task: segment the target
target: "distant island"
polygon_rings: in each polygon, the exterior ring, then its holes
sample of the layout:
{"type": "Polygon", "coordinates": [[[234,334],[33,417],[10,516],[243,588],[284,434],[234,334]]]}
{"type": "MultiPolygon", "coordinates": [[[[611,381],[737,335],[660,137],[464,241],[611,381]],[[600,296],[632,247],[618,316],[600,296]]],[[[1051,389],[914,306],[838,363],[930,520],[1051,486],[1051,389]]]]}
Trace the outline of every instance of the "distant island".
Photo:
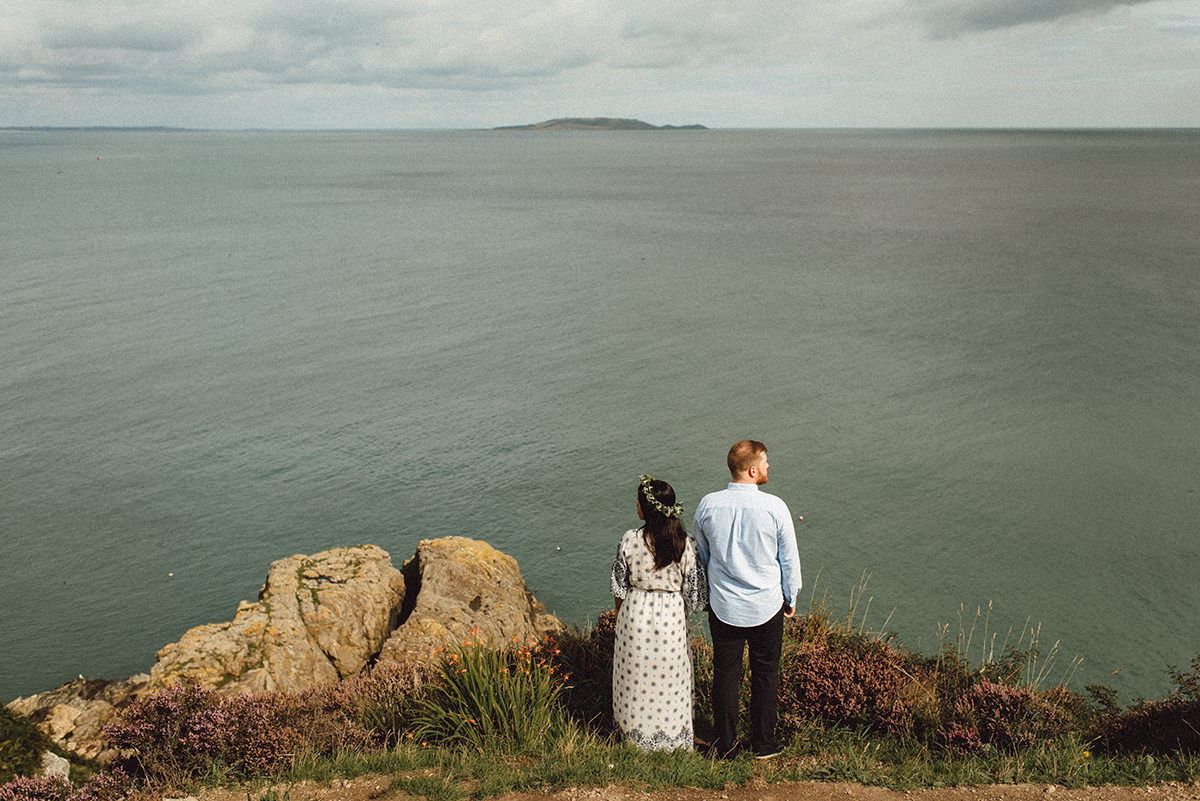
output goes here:
{"type": "Polygon", "coordinates": [[[656,126],[637,119],[609,118],[579,118],[574,117],[554,119],[532,124],[512,126],[501,126],[492,130],[580,131],[584,130],[601,131],[666,130],[708,130],[705,126],[697,124],[678,126],[670,125],[656,126]]]}

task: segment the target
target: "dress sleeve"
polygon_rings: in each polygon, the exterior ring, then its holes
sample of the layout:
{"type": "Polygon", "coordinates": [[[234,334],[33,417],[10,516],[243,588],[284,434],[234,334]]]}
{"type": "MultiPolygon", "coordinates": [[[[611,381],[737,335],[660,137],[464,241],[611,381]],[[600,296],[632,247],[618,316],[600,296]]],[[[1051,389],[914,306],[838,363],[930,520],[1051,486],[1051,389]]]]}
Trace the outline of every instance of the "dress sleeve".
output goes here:
{"type": "Polygon", "coordinates": [[[682,594],[688,613],[700,612],[707,608],[708,598],[707,578],[703,564],[699,557],[695,539],[689,538],[686,544],[682,563],[683,581],[682,594]]]}
{"type": "Polygon", "coordinates": [[[630,587],[629,576],[629,565],[624,553],[624,538],[622,536],[612,568],[610,583],[613,596],[624,600],[630,587]]]}

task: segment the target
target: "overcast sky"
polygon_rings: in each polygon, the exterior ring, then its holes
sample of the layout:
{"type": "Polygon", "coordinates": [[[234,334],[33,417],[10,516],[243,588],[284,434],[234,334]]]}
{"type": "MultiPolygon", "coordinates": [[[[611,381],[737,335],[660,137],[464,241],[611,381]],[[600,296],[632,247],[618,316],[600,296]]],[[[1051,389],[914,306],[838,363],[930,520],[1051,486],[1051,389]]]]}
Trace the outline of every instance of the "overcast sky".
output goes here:
{"type": "Polygon", "coordinates": [[[218,128],[470,128],[525,123],[563,116],[633,117],[657,124],[701,123],[712,127],[1075,126],[1200,127],[1200,0],[512,0],[1,0],[0,5],[0,126],[147,125],[218,128]]]}

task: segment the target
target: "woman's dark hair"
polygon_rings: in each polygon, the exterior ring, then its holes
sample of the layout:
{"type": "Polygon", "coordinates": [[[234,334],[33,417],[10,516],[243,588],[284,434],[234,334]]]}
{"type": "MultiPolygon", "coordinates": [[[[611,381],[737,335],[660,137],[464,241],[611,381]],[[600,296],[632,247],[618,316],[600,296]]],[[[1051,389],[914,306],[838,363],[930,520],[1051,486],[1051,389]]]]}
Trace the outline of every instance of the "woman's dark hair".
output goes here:
{"type": "MultiPolygon", "coordinates": [[[[638,495],[638,502],[644,518],[643,535],[647,545],[654,557],[657,570],[679,561],[683,554],[686,543],[687,533],[679,519],[665,515],[646,499],[644,486],[639,484],[638,495]]],[[[650,482],[650,490],[655,500],[662,506],[668,509],[676,504],[674,489],[666,482],[655,479],[650,482]]]]}

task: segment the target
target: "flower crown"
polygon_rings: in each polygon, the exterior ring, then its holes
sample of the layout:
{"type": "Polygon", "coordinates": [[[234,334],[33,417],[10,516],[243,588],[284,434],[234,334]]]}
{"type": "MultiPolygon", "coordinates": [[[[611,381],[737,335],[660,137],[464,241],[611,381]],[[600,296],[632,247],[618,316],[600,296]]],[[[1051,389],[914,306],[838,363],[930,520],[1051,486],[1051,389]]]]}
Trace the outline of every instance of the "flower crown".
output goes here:
{"type": "Polygon", "coordinates": [[[649,474],[642,474],[640,477],[642,492],[647,502],[655,509],[667,518],[673,518],[680,519],[683,513],[683,508],[681,504],[677,502],[672,506],[668,507],[662,504],[653,494],[651,488],[651,484],[655,479],[649,474]]]}

